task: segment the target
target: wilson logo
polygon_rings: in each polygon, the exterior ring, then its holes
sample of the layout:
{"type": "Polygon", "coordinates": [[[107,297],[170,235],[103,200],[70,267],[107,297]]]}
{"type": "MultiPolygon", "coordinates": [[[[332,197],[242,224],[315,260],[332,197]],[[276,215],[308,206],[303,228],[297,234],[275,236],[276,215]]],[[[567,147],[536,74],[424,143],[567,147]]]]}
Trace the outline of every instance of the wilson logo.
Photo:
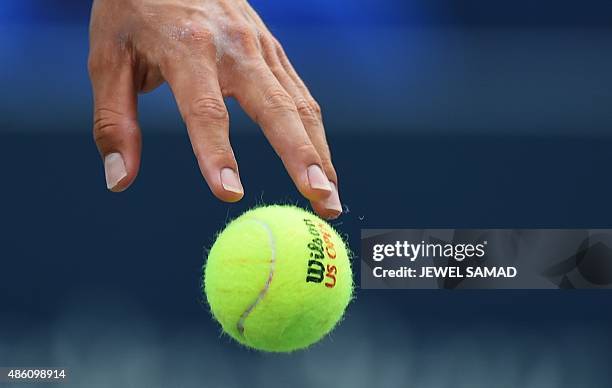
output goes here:
{"type": "Polygon", "coordinates": [[[332,240],[332,236],[328,229],[328,226],[322,222],[314,222],[309,219],[304,219],[305,224],[312,239],[308,242],[307,247],[309,258],[307,264],[307,271],[306,282],[311,283],[324,283],[327,288],[333,288],[336,284],[338,269],[333,263],[337,254],[332,240]]]}

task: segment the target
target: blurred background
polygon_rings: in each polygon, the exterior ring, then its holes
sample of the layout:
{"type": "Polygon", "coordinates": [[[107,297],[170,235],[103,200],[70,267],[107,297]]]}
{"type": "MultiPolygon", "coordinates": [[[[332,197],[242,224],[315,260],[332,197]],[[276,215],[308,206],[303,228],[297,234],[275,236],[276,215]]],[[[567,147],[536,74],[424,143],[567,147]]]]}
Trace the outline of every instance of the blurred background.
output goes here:
{"type": "MultiPolygon", "coordinates": [[[[186,387],[292,386],[297,388],[325,384],[338,387],[609,387],[612,381],[609,365],[612,346],[612,293],[608,291],[359,291],[337,331],[311,349],[291,355],[267,355],[243,349],[231,341],[212,320],[199,288],[205,249],[225,222],[258,203],[287,202],[306,206],[257,127],[229,100],[232,137],[246,191],[245,199],[234,205],[222,204],[212,197],[199,173],[183,126],[167,86],[140,98],[140,116],[145,138],[141,174],[128,192],[118,195],[106,192],[102,166],[91,136],[91,94],[86,68],[89,1],[4,0],[0,8],[0,367],[59,367],[69,369],[71,386],[186,387]]],[[[348,237],[357,257],[354,263],[357,280],[360,228],[425,227],[612,227],[612,1],[526,1],[308,0],[296,2],[251,1],[277,37],[324,110],[328,136],[340,178],[345,214],[333,224],[348,237]]]]}

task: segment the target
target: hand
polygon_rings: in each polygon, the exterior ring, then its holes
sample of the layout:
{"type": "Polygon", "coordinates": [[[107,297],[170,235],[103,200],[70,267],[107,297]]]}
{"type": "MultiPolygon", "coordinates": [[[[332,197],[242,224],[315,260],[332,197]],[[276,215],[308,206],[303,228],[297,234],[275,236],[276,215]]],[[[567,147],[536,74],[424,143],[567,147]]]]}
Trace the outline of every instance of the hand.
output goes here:
{"type": "Polygon", "coordinates": [[[250,117],[260,125],[301,194],[310,200],[315,211],[325,218],[336,218],[342,211],[337,188],[337,176],[331,161],[319,107],[290,63],[278,41],[273,37],[257,14],[245,0],[94,0],[90,29],[89,70],[94,92],[94,137],[104,162],[108,189],[117,192],[125,190],[134,180],[139,169],[141,149],[141,135],[137,120],[137,93],[152,91],[164,82],[169,84],[186,125],[199,167],[211,190],[221,200],[231,202],[240,200],[244,196],[237,165],[229,140],[229,119],[223,97],[234,97],[250,117]]]}

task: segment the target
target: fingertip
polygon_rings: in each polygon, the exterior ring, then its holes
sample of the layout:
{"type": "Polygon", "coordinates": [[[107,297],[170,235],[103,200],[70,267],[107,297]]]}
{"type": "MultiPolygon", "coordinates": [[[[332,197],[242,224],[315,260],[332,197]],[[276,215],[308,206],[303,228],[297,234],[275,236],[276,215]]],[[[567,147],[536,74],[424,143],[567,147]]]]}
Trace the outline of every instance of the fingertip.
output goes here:
{"type": "Polygon", "coordinates": [[[213,189],[212,191],[215,196],[216,197],[220,200],[224,202],[230,203],[234,203],[239,201],[243,198],[244,194],[240,193],[237,193],[229,191],[223,189],[221,190],[217,190],[213,189]]]}
{"type": "Polygon", "coordinates": [[[326,176],[319,165],[314,164],[307,167],[302,173],[300,178],[294,180],[298,189],[302,195],[311,201],[322,201],[329,197],[332,193],[332,188],[327,177],[326,176]]]}
{"type": "Polygon", "coordinates": [[[244,195],[244,190],[237,172],[233,168],[225,167],[218,172],[218,179],[214,179],[209,182],[209,185],[214,195],[222,201],[231,203],[240,201],[244,195]]]}
{"type": "Polygon", "coordinates": [[[104,157],[104,165],[106,184],[107,189],[112,192],[121,192],[127,189],[135,177],[135,173],[130,177],[128,174],[128,170],[124,159],[121,153],[117,152],[111,152],[104,157]]]}
{"type": "Polygon", "coordinates": [[[330,185],[332,189],[331,194],[325,199],[316,201],[312,201],[311,204],[316,213],[322,217],[331,220],[336,219],[342,214],[343,210],[342,205],[340,201],[338,192],[337,187],[334,182],[330,181],[330,185]]]}
{"type": "Polygon", "coordinates": [[[103,163],[105,178],[105,185],[108,190],[112,192],[121,192],[127,189],[133,182],[137,176],[140,165],[141,150],[142,146],[141,141],[141,134],[137,122],[130,119],[124,119],[113,113],[102,111],[94,126],[94,139],[103,163]]]}
{"type": "Polygon", "coordinates": [[[301,191],[304,196],[304,197],[311,201],[323,201],[331,195],[332,194],[328,191],[318,190],[310,188],[306,190],[301,191]]]}
{"type": "Polygon", "coordinates": [[[329,220],[334,220],[340,217],[342,213],[343,212],[336,209],[329,209],[327,208],[323,205],[318,202],[311,202],[311,205],[316,214],[317,214],[324,219],[329,220]]]}
{"type": "Polygon", "coordinates": [[[311,165],[307,168],[307,172],[308,182],[311,189],[314,190],[329,194],[332,190],[330,183],[320,166],[316,165],[311,165]]]}
{"type": "Polygon", "coordinates": [[[217,198],[224,202],[230,203],[234,203],[238,202],[243,198],[243,194],[239,194],[228,192],[227,192],[223,195],[218,195],[217,198]]]}

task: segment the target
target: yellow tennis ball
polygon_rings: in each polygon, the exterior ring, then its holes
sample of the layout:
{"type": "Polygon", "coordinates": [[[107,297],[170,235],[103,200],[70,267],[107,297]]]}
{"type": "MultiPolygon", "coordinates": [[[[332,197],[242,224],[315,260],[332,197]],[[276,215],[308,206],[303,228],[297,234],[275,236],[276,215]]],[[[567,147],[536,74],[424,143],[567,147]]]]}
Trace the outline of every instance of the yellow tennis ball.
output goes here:
{"type": "Polygon", "coordinates": [[[204,272],[204,288],[212,313],[225,332],[242,344],[259,350],[273,352],[288,352],[304,348],[318,341],[332,330],[342,317],[352,295],[353,287],[352,275],[348,252],[342,239],[330,225],[318,217],[298,207],[274,205],[252,209],[234,220],[220,233],[209,253],[204,272]]]}

